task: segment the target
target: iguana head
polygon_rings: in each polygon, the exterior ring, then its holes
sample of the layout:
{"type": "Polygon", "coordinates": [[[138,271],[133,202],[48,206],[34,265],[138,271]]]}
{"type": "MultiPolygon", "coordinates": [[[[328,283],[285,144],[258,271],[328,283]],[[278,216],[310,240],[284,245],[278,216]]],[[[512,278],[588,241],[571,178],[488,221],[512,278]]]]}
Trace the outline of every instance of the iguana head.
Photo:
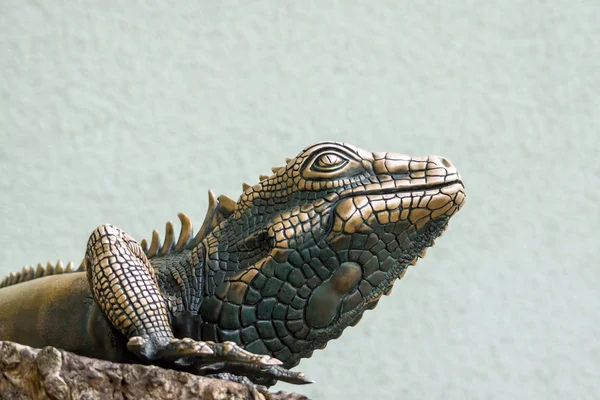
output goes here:
{"type": "Polygon", "coordinates": [[[389,293],[393,285],[446,228],[448,221],[461,207],[465,199],[464,188],[458,171],[448,160],[437,156],[415,157],[390,153],[371,153],[345,143],[324,142],[307,147],[283,167],[273,169],[274,173],[253,186],[246,185],[238,201],[229,205],[231,214],[208,234],[203,242],[207,254],[204,301],[201,309],[204,339],[236,341],[252,352],[271,354],[291,367],[318,348],[323,348],[328,340],[339,337],[345,328],[357,323],[365,310],[374,308],[383,293],[389,293]]]}

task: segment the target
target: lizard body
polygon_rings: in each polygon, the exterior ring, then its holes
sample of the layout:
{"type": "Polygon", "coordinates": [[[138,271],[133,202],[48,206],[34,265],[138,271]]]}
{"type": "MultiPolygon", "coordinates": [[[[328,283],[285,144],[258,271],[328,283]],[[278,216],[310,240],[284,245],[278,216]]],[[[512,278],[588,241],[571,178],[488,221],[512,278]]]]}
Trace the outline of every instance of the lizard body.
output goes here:
{"type": "Polygon", "coordinates": [[[464,187],[457,169],[441,156],[413,157],[390,153],[371,153],[346,143],[322,142],[309,146],[253,186],[245,184],[237,202],[221,195],[217,200],[209,191],[209,210],[199,233],[194,237],[190,219],[180,213],[181,232],[176,243],[172,223],[167,223],[165,241],[161,244],[156,230],[149,245],[145,240],[139,243],[117,227],[106,224],[95,229],[89,239],[83,263],[76,272],[71,264],[31,268],[5,278],[0,288],[0,340],[11,340],[37,347],[52,345],[83,355],[120,362],[145,362],[204,374],[226,372],[250,377],[255,381],[307,383],[307,377],[288,370],[359,321],[364,311],[375,307],[382,294],[389,294],[393,285],[447,227],[448,221],[465,202],[464,187]]]}

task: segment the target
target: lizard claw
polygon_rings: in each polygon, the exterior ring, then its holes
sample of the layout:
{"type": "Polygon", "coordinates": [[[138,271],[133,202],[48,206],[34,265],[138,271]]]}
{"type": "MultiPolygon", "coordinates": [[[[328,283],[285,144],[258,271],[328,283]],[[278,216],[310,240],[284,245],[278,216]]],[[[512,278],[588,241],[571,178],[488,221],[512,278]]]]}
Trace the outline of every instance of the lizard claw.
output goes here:
{"type": "Polygon", "coordinates": [[[141,358],[148,360],[154,360],[173,361],[192,356],[210,356],[214,354],[213,350],[206,342],[196,341],[190,338],[176,339],[174,338],[165,343],[161,343],[155,342],[146,337],[140,336],[135,336],[130,338],[127,344],[128,349],[141,358]]]}
{"type": "Polygon", "coordinates": [[[281,381],[293,384],[307,384],[314,383],[314,380],[307,377],[301,372],[294,372],[282,367],[278,365],[274,365],[264,366],[234,362],[226,362],[224,363],[202,366],[196,369],[196,372],[202,374],[222,374],[222,373],[245,376],[256,384],[263,384],[267,386],[271,386],[278,381],[281,381]]]}
{"type": "Polygon", "coordinates": [[[315,381],[307,377],[301,372],[296,372],[290,371],[281,367],[270,367],[269,369],[275,379],[283,381],[294,384],[310,384],[315,382],[315,381]]]}
{"type": "Polygon", "coordinates": [[[233,342],[225,342],[221,343],[211,343],[215,356],[221,358],[221,361],[228,361],[241,362],[250,364],[263,365],[267,366],[272,365],[281,365],[282,361],[267,355],[261,355],[252,353],[242,348],[233,342]]]}
{"type": "Polygon", "coordinates": [[[130,338],[127,345],[129,347],[138,347],[143,346],[143,345],[146,341],[146,339],[140,336],[135,336],[131,338],[130,338]]]}
{"type": "Polygon", "coordinates": [[[145,359],[151,357],[151,351],[152,349],[148,347],[149,342],[146,337],[138,336],[134,336],[129,339],[127,343],[127,347],[129,351],[133,352],[135,354],[139,357],[145,359]]]}

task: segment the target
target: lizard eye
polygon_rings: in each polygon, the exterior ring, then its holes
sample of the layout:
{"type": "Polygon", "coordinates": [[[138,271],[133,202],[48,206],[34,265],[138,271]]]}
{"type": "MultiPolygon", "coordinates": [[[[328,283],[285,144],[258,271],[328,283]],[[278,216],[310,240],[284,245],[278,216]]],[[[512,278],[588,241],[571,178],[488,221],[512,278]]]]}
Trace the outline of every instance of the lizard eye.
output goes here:
{"type": "Polygon", "coordinates": [[[328,149],[309,158],[302,168],[302,178],[310,180],[334,180],[352,176],[364,170],[359,159],[351,154],[335,149],[328,149]]]}
{"type": "Polygon", "coordinates": [[[344,166],[348,163],[348,160],[335,153],[326,153],[319,156],[312,165],[312,170],[316,172],[332,172],[344,166]]]}

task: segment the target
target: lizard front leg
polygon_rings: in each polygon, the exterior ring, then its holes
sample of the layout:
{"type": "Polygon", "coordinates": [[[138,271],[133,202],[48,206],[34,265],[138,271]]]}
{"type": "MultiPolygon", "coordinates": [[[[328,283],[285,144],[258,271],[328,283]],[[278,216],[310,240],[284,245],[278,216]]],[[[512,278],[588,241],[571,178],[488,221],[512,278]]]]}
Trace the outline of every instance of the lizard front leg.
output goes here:
{"type": "Polygon", "coordinates": [[[110,321],[128,339],[127,348],[144,361],[172,363],[179,366],[193,366],[197,372],[211,373],[211,371],[245,373],[251,376],[263,377],[282,380],[294,383],[307,383],[302,376],[279,367],[280,361],[270,356],[254,354],[243,349],[233,342],[218,343],[198,341],[188,338],[179,339],[174,337],[170,323],[167,302],[160,290],[155,275],[154,270],[139,244],[123,230],[106,223],[94,230],[89,239],[86,252],[87,276],[94,299],[110,321]]]}

